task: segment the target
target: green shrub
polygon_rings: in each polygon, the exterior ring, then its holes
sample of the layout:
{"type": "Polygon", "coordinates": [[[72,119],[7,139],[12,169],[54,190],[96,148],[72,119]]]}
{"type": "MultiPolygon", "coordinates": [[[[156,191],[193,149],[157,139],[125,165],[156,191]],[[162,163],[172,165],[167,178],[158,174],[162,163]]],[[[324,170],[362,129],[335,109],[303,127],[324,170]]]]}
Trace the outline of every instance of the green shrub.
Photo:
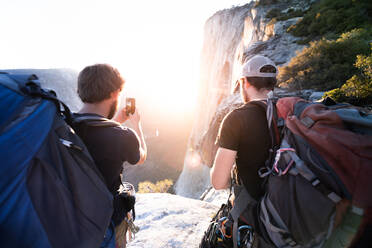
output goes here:
{"type": "Polygon", "coordinates": [[[274,8],[267,12],[266,17],[267,18],[271,19],[270,23],[274,23],[277,21],[284,21],[292,18],[297,17],[303,16],[303,12],[300,10],[289,9],[287,13],[282,13],[279,9],[275,8],[274,8]]]}
{"type": "Polygon", "coordinates": [[[278,0],[256,0],[255,3],[254,7],[269,5],[278,3],[278,0]]]}
{"type": "Polygon", "coordinates": [[[169,192],[173,184],[173,181],[169,179],[164,179],[166,180],[159,181],[155,183],[155,184],[148,181],[143,182],[139,183],[138,188],[138,193],[165,193],[169,192]]]}
{"type": "Polygon", "coordinates": [[[287,66],[280,68],[278,77],[280,85],[295,89],[304,89],[327,90],[339,87],[356,73],[358,69],[353,65],[358,54],[364,55],[369,53],[369,42],[372,37],[372,30],[356,29],[343,34],[336,40],[331,40],[323,39],[310,43],[310,46],[304,49],[294,57],[291,60],[287,66]]]}
{"type": "MultiPolygon", "coordinates": [[[[357,74],[353,75],[342,87],[329,91],[325,93],[324,97],[330,97],[335,100],[339,102],[347,102],[356,105],[363,106],[368,105],[372,105],[372,49],[369,56],[359,55],[358,56],[354,67],[358,68],[357,74]]],[[[371,50],[372,48],[372,42],[371,44],[371,50]]]]}
{"type": "Polygon", "coordinates": [[[280,16],[278,18],[279,21],[284,21],[292,18],[299,17],[303,16],[304,14],[304,12],[302,10],[298,9],[297,10],[289,9],[293,11],[288,11],[287,13],[280,16]]]}
{"type": "Polygon", "coordinates": [[[317,37],[321,37],[329,33],[338,35],[356,28],[368,27],[372,22],[372,1],[368,0],[321,0],[313,5],[310,9],[299,22],[292,26],[286,30],[296,36],[300,36],[309,37],[313,39],[317,37]]]}

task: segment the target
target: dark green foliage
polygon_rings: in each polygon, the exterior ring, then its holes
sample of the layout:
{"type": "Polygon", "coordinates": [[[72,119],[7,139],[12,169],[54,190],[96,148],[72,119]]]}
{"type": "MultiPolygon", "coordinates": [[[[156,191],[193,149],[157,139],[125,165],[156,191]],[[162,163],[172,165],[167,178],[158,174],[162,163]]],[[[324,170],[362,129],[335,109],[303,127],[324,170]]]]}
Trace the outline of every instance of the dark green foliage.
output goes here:
{"type": "Polygon", "coordinates": [[[282,13],[279,9],[275,8],[273,8],[266,14],[266,18],[273,19],[269,22],[275,23],[277,21],[284,21],[292,18],[297,17],[303,16],[303,11],[299,10],[300,9],[295,10],[291,8],[286,13],[282,13]]]}
{"type": "Polygon", "coordinates": [[[307,45],[312,39],[309,37],[301,40],[298,40],[296,43],[300,45],[307,45]]]}
{"type": "Polygon", "coordinates": [[[357,55],[362,54],[368,54],[369,50],[369,42],[372,38],[372,33],[371,29],[367,30],[363,29],[356,29],[343,34],[336,40],[328,40],[324,38],[318,41],[311,42],[309,47],[305,48],[291,60],[288,66],[280,68],[279,81],[282,85],[287,86],[293,89],[305,89],[328,90],[339,87],[357,72],[357,68],[353,66],[357,55]]]}
{"type": "MultiPolygon", "coordinates": [[[[320,0],[312,6],[296,24],[289,27],[287,31],[294,35],[304,37],[296,42],[299,44],[309,44],[309,46],[299,53],[290,62],[288,66],[280,68],[279,81],[282,86],[287,86],[293,89],[301,89],[330,90],[325,95],[331,97],[340,102],[348,102],[357,105],[372,105],[372,55],[367,56],[370,52],[369,43],[372,39],[372,0],[320,0]]],[[[273,16],[273,20],[279,20],[282,14],[277,11],[269,12],[273,16]]]]}
{"type": "Polygon", "coordinates": [[[257,0],[255,4],[255,7],[268,5],[275,4],[279,2],[279,0],[257,0]]]}
{"type": "MultiPolygon", "coordinates": [[[[326,92],[324,97],[328,96],[339,102],[347,102],[359,106],[372,105],[372,50],[369,56],[358,55],[356,60],[355,67],[358,69],[356,74],[349,79],[341,88],[337,88],[333,90],[326,92]]],[[[372,48],[372,42],[370,47],[372,48]]]]}
{"type": "Polygon", "coordinates": [[[304,36],[312,39],[321,37],[325,35],[334,34],[338,35],[356,28],[363,27],[368,28],[372,22],[372,0],[322,0],[313,5],[310,9],[298,23],[290,27],[287,31],[296,36],[304,36]]]}
{"type": "Polygon", "coordinates": [[[279,21],[282,21],[290,19],[296,17],[300,17],[304,15],[304,12],[298,9],[297,10],[291,9],[287,12],[287,13],[279,17],[278,18],[279,21]]]}

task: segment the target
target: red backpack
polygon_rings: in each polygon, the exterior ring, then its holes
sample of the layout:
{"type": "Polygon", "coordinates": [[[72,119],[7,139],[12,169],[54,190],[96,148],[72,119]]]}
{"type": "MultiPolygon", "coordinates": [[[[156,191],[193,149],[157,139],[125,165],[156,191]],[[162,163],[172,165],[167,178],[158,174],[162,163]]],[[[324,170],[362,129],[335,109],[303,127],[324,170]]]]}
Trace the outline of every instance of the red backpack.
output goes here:
{"type": "Polygon", "coordinates": [[[343,104],[337,104],[330,100],[320,103],[309,102],[301,98],[295,97],[288,97],[277,100],[269,97],[266,110],[273,146],[270,157],[266,163],[266,167],[259,172],[261,176],[268,178],[266,186],[266,194],[260,202],[259,211],[259,218],[266,232],[265,236],[277,247],[312,247],[323,244],[329,237],[339,222],[342,206],[341,202],[349,202],[352,206],[350,210],[359,215],[363,215],[364,211],[372,206],[372,115],[351,105],[343,104]]]}
{"type": "Polygon", "coordinates": [[[363,208],[372,206],[372,132],[372,116],[355,108],[350,105],[333,105],[329,106],[319,103],[313,103],[305,101],[300,98],[293,97],[289,98],[283,98],[278,101],[276,106],[278,117],[285,120],[286,126],[293,134],[303,138],[308,142],[311,147],[315,149],[339,178],[342,183],[346,188],[345,196],[351,200],[353,205],[363,208]]]}

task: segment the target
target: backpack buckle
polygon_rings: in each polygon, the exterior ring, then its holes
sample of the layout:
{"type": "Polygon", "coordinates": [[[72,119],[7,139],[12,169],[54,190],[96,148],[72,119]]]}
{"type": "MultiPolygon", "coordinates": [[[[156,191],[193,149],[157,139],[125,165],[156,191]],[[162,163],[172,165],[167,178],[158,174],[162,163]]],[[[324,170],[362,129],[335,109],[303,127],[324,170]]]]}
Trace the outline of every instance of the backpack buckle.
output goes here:
{"type": "Polygon", "coordinates": [[[284,170],[283,170],[280,168],[278,168],[279,161],[282,156],[283,153],[286,152],[296,152],[296,150],[292,148],[281,148],[276,151],[275,161],[273,167],[273,171],[275,171],[279,176],[284,175],[287,173],[292,166],[294,162],[294,160],[292,159],[284,170]]]}
{"type": "Polygon", "coordinates": [[[260,169],[259,167],[258,174],[261,178],[264,178],[268,176],[272,173],[272,169],[271,169],[267,167],[261,167],[260,169]]]}

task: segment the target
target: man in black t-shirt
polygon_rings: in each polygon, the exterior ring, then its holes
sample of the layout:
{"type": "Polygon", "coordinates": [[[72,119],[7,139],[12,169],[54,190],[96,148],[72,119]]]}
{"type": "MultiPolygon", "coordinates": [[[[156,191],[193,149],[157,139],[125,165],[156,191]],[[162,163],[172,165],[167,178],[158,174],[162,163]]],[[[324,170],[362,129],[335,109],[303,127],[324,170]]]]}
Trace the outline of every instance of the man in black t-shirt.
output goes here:
{"type": "MultiPolygon", "coordinates": [[[[114,196],[117,192],[121,183],[120,173],[122,173],[123,163],[127,161],[131,164],[137,164],[140,160],[140,140],[137,134],[133,130],[126,127],[119,126],[117,127],[100,127],[92,126],[83,122],[75,125],[75,130],[86,145],[95,163],[105,180],[106,185],[114,196]]],[[[104,117],[96,114],[87,114],[75,113],[74,117],[82,117],[91,116],[104,117]]]]}
{"type": "MultiPolygon", "coordinates": [[[[97,64],[84,68],[80,73],[78,79],[78,94],[84,104],[79,112],[75,114],[77,117],[86,116],[101,117],[113,120],[119,123],[117,126],[94,126],[83,123],[76,124],[75,130],[84,142],[88,149],[95,163],[102,175],[109,190],[115,195],[120,185],[120,174],[122,170],[123,163],[127,161],[132,164],[141,164],[145,161],[147,154],[147,150],[143,134],[140,120],[140,116],[137,109],[133,115],[128,116],[126,108],[121,109],[117,111],[125,81],[121,76],[118,70],[107,64],[97,64]],[[128,120],[132,121],[133,126],[133,130],[119,125],[128,120]]],[[[101,247],[115,247],[115,239],[110,239],[114,231],[108,227],[104,242],[101,247]]]]}
{"type": "Polygon", "coordinates": [[[268,156],[268,152],[271,146],[270,134],[269,134],[265,111],[262,107],[252,103],[252,101],[262,101],[267,99],[267,95],[274,87],[276,83],[277,68],[271,60],[263,56],[256,55],[247,61],[243,66],[238,84],[244,105],[234,110],[227,114],[222,122],[216,142],[219,146],[211,172],[211,182],[215,189],[224,189],[229,187],[231,171],[235,162],[236,163],[238,176],[242,181],[249,194],[257,200],[263,195],[262,180],[258,174],[258,169],[263,166],[268,156]]]}
{"type": "Polygon", "coordinates": [[[123,163],[127,161],[132,164],[142,164],[146,158],[147,150],[142,131],[139,113],[137,109],[133,115],[128,116],[125,107],[117,112],[117,109],[120,104],[120,100],[125,81],[121,76],[118,70],[107,64],[97,64],[84,68],[80,73],[78,79],[78,92],[79,96],[83,102],[83,106],[76,116],[96,116],[111,119],[121,124],[129,119],[134,126],[133,130],[119,125],[116,127],[99,127],[81,124],[76,127],[77,134],[82,138],[106,182],[108,188],[114,195],[120,187],[120,175],[123,163]]]}

